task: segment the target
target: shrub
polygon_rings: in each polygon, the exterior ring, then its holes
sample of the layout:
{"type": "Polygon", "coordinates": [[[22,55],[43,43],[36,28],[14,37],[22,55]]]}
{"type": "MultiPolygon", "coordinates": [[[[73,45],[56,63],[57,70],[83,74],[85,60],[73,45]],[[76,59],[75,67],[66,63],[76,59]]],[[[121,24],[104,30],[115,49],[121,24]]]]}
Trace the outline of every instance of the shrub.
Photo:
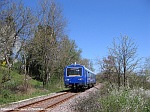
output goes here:
{"type": "Polygon", "coordinates": [[[144,95],[146,95],[141,92],[138,92],[141,90],[134,91],[129,89],[121,88],[120,91],[117,91],[117,89],[115,89],[112,91],[109,92],[111,93],[106,96],[100,97],[99,101],[101,105],[101,110],[99,111],[107,112],[105,111],[109,112],[113,112],[117,111],[122,112],[134,112],[132,111],[140,112],[144,112],[142,111],[146,112],[150,109],[148,105],[147,106],[147,102],[150,102],[146,100],[144,96],[144,95]]]}

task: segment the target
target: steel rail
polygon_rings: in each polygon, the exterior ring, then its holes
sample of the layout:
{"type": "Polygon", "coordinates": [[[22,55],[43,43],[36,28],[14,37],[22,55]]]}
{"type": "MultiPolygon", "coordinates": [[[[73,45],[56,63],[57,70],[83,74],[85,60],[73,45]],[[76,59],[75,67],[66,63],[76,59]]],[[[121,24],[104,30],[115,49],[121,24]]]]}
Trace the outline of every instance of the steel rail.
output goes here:
{"type": "Polygon", "coordinates": [[[5,112],[15,112],[21,110],[23,110],[23,108],[26,108],[36,104],[39,104],[48,100],[56,98],[67,94],[69,93],[67,92],[63,93],[58,95],[52,96],[48,98],[47,98],[37,101],[30,103],[20,106],[16,107],[16,108],[4,111],[5,112]]]}
{"type": "Polygon", "coordinates": [[[69,96],[66,98],[61,99],[61,100],[56,102],[56,103],[46,106],[43,110],[37,111],[40,112],[50,111],[50,109],[55,107],[68,100],[72,98],[78,94],[78,93],[74,94],[73,94],[69,96]]]}

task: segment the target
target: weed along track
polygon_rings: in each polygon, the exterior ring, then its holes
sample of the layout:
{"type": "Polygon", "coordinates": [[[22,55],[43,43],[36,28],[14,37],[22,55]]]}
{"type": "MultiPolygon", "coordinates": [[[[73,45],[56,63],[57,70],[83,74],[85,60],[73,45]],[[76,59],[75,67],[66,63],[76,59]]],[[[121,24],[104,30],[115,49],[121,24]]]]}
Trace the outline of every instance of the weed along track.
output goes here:
{"type": "Polygon", "coordinates": [[[50,110],[52,108],[53,108],[58,105],[70,99],[80,93],[76,93],[64,92],[64,93],[50,97],[42,100],[31,103],[26,104],[22,106],[19,106],[13,109],[5,111],[3,112],[26,112],[30,111],[35,112],[44,112],[50,110]]]}

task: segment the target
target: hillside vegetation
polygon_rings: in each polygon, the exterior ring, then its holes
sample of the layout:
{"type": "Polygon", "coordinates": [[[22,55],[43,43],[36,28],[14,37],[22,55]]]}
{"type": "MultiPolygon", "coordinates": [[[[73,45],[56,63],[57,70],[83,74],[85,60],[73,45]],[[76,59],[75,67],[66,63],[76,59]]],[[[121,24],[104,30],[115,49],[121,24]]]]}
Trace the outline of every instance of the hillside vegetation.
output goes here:
{"type": "Polygon", "coordinates": [[[62,80],[61,81],[57,80],[59,79],[53,78],[53,82],[48,86],[46,87],[48,88],[43,88],[42,82],[35,80],[28,76],[27,77],[25,82],[24,78],[25,80],[25,76],[22,74],[17,73],[17,71],[10,71],[10,75],[9,79],[7,76],[7,81],[3,82],[4,78],[4,75],[8,72],[7,68],[3,67],[0,67],[0,105],[3,104],[7,103],[21,100],[37,96],[51,93],[56,92],[63,90],[64,90],[64,88],[62,80]]]}

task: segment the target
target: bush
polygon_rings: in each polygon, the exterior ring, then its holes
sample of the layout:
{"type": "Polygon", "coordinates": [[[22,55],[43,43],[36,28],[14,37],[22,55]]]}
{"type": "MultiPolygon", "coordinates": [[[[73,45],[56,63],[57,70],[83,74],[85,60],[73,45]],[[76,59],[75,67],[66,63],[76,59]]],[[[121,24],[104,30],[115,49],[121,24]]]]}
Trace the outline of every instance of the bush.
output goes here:
{"type": "Polygon", "coordinates": [[[150,89],[150,82],[147,81],[147,77],[149,77],[144,75],[139,76],[135,75],[129,75],[128,79],[129,81],[129,87],[132,88],[136,88],[134,87],[138,88],[142,88],[141,87],[145,89],[150,89]]]}
{"type": "Polygon", "coordinates": [[[147,102],[150,102],[144,97],[146,97],[144,93],[139,90],[133,91],[135,90],[133,90],[122,88],[121,88],[119,92],[115,87],[113,91],[108,91],[111,93],[109,94],[104,97],[105,96],[101,97],[100,97],[99,101],[101,105],[101,107],[100,111],[107,112],[134,112],[134,111],[139,112],[148,112],[146,111],[150,109],[150,108],[147,104],[147,102]]]}
{"type": "Polygon", "coordinates": [[[22,62],[19,61],[15,63],[14,64],[12,68],[13,71],[15,71],[20,74],[21,72],[22,74],[23,69],[22,71],[21,65],[22,67],[22,62]]]}
{"type": "Polygon", "coordinates": [[[83,100],[78,101],[78,103],[75,109],[79,112],[149,112],[150,110],[150,90],[146,90],[142,88],[135,89],[131,88],[120,87],[120,88],[119,92],[117,86],[116,87],[114,83],[113,86],[106,82],[104,86],[100,89],[100,91],[93,95],[92,93],[89,98],[81,99],[83,100]]]}

